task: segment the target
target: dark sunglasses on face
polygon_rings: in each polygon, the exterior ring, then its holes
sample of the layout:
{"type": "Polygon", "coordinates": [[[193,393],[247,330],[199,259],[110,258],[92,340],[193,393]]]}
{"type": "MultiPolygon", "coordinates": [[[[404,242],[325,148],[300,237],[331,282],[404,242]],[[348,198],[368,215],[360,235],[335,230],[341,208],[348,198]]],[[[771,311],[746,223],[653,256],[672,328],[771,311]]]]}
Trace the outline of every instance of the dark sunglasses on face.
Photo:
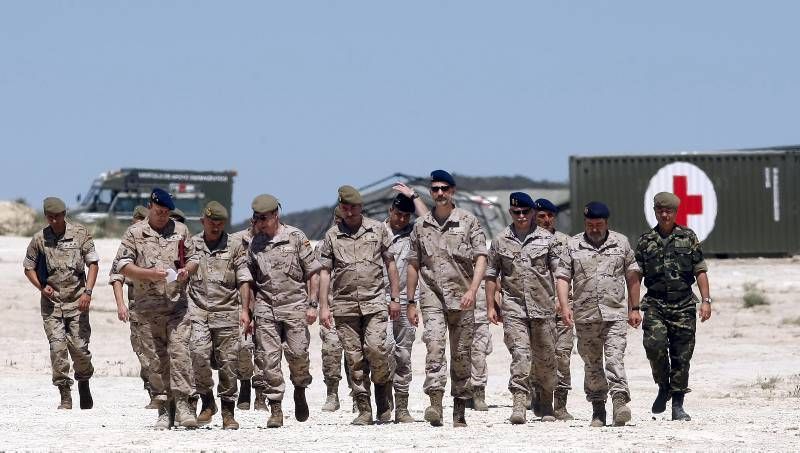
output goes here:
{"type": "Polygon", "coordinates": [[[254,214],[252,218],[254,222],[264,221],[268,220],[271,216],[268,214],[254,214]]]}
{"type": "Polygon", "coordinates": [[[447,192],[450,188],[450,186],[449,185],[446,185],[442,186],[431,186],[431,188],[430,189],[432,193],[441,192],[447,192]]]}
{"type": "Polygon", "coordinates": [[[523,215],[527,216],[530,212],[532,210],[528,209],[512,209],[511,211],[513,215],[517,216],[522,215],[523,215]]]}

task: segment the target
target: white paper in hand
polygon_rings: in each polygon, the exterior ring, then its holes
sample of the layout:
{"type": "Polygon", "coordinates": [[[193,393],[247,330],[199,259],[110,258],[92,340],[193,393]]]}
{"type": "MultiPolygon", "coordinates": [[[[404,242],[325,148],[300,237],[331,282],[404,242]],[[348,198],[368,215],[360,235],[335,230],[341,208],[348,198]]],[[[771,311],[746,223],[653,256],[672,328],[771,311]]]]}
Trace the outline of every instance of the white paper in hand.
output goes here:
{"type": "Polygon", "coordinates": [[[169,283],[173,282],[177,280],[177,275],[178,275],[176,271],[170,268],[167,271],[166,282],[169,283]]]}

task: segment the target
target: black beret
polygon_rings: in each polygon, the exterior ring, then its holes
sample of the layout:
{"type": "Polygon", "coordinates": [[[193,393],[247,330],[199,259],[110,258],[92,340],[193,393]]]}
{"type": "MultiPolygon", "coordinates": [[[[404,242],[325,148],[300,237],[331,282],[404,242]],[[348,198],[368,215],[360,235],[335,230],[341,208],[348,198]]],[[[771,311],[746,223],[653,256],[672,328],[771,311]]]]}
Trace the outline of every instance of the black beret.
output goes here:
{"type": "Polygon", "coordinates": [[[540,198],[535,201],[535,207],[537,210],[546,211],[554,213],[558,213],[559,211],[558,207],[549,200],[548,199],[540,198]]]}
{"type": "Polygon", "coordinates": [[[511,207],[521,207],[534,208],[535,206],[534,202],[530,196],[526,193],[522,192],[512,192],[509,198],[511,207]]]}
{"type": "Polygon", "coordinates": [[[151,202],[160,205],[169,209],[170,210],[174,210],[175,206],[170,194],[162,189],[158,188],[154,188],[152,192],[150,198],[151,202]]]}
{"type": "Polygon", "coordinates": [[[604,203],[596,201],[592,201],[587,204],[584,209],[584,217],[590,219],[608,219],[610,216],[610,212],[608,207],[604,203]]]}
{"type": "Polygon", "coordinates": [[[456,183],[454,179],[451,174],[444,170],[435,170],[430,174],[431,182],[442,182],[446,183],[451,186],[456,186],[456,183]]]}
{"type": "Polygon", "coordinates": [[[414,213],[416,209],[413,200],[403,194],[400,193],[395,196],[392,203],[392,207],[401,212],[408,213],[414,213]]]}

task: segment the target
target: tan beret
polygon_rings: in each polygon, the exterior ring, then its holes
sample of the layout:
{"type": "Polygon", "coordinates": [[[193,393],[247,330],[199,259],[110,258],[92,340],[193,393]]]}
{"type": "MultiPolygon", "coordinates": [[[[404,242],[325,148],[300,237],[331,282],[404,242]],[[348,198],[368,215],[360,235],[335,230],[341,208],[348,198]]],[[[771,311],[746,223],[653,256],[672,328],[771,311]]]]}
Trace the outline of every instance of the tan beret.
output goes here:
{"type": "Polygon", "coordinates": [[[205,217],[211,220],[216,220],[216,221],[228,219],[228,213],[225,207],[216,201],[209,201],[206,205],[203,212],[205,217]]]}
{"type": "Polygon", "coordinates": [[[267,194],[263,194],[256,196],[251,205],[253,212],[258,213],[268,213],[276,210],[280,205],[279,201],[274,196],[267,194]]]}
{"type": "Polygon", "coordinates": [[[133,218],[138,220],[142,220],[146,218],[149,214],[149,210],[145,207],[141,205],[137,205],[134,209],[133,214],[133,218]]]}
{"type": "Polygon", "coordinates": [[[356,205],[363,204],[363,200],[358,190],[353,187],[348,185],[343,185],[338,190],[339,197],[338,198],[339,203],[349,204],[356,205]]]}
{"type": "Polygon", "coordinates": [[[66,211],[66,206],[64,202],[60,199],[56,197],[46,197],[43,202],[43,209],[45,214],[58,214],[66,211]]]}
{"type": "Polygon", "coordinates": [[[672,193],[668,192],[660,192],[654,196],[654,208],[662,208],[673,209],[677,210],[680,204],[680,200],[677,196],[672,193]]]}

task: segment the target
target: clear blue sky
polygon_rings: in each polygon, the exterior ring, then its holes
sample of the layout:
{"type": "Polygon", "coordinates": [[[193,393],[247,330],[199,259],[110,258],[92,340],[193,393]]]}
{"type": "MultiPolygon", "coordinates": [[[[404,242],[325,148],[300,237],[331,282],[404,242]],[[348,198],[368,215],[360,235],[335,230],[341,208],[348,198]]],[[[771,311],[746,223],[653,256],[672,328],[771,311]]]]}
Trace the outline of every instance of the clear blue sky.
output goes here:
{"type": "Polygon", "coordinates": [[[17,1],[0,2],[0,148],[2,155],[1,199],[24,197],[35,206],[51,193],[71,202],[102,171],[128,166],[237,170],[233,213],[234,221],[247,217],[252,196],[265,192],[276,194],[289,212],[332,203],[339,184],[363,185],[397,171],[422,175],[437,167],[469,175],[520,175],[566,181],[569,155],[704,150],[800,143],[797,31],[800,2],[706,1],[697,2],[587,1],[510,2],[432,1],[205,2],[193,1],[17,1]]]}

